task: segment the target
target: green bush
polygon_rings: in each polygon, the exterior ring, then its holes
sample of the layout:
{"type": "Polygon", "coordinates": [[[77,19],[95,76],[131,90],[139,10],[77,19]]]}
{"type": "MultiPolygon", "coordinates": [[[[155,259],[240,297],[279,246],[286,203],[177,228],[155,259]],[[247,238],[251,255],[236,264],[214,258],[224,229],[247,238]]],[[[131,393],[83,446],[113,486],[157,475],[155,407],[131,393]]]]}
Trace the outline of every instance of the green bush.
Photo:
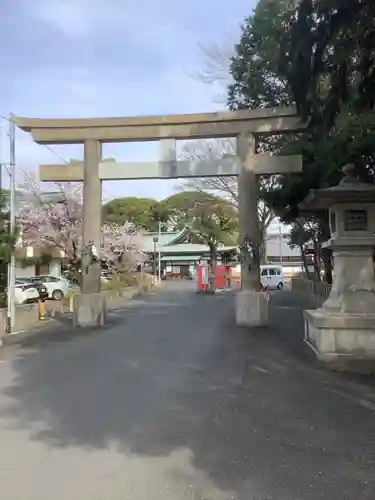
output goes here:
{"type": "Polygon", "coordinates": [[[130,274],[118,274],[110,281],[106,281],[102,280],[101,283],[101,290],[120,290],[126,287],[130,287],[136,285],[137,281],[134,275],[130,274]]]}
{"type": "MultiPolygon", "coordinates": [[[[148,281],[152,281],[152,276],[142,273],[136,273],[122,272],[124,273],[119,273],[110,281],[105,280],[101,280],[100,287],[102,291],[117,290],[119,291],[124,288],[128,287],[137,286],[143,283],[148,283],[148,281]]],[[[66,298],[74,297],[80,291],[78,287],[69,290],[65,295],[66,298]]]]}
{"type": "Polygon", "coordinates": [[[75,297],[76,294],[79,293],[79,288],[75,289],[70,289],[64,294],[64,298],[66,298],[68,299],[72,297],[75,297]]]}

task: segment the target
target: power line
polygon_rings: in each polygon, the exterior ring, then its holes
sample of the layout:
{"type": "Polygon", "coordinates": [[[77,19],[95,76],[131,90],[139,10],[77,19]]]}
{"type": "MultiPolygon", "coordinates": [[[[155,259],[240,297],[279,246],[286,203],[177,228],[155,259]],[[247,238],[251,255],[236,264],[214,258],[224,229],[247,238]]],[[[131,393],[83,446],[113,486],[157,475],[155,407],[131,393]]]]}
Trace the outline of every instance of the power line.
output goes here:
{"type": "Polygon", "coordinates": [[[55,156],[66,164],[69,164],[69,162],[64,158],[57,153],[50,147],[47,145],[43,144],[46,148],[47,149],[55,155],[55,156]]]}
{"type": "MultiPolygon", "coordinates": [[[[43,146],[52,153],[61,161],[66,164],[69,164],[69,161],[68,161],[60,155],[49,146],[45,144],[39,144],[39,146],[43,146]]],[[[2,115],[0,115],[0,118],[4,119],[10,123],[14,123],[16,125],[15,123],[12,119],[2,115]]]]}
{"type": "MultiPolygon", "coordinates": [[[[60,155],[49,146],[45,144],[39,144],[39,146],[43,146],[57,157],[59,160],[68,165],[70,162],[60,155]]],[[[15,125],[17,124],[10,118],[3,115],[0,115],[0,118],[4,119],[10,123],[11,123],[15,125]]],[[[3,164],[9,174],[9,171],[6,163],[3,163],[3,164]]],[[[105,197],[104,188],[102,184],[102,186],[102,191],[105,197]]],[[[1,164],[1,160],[0,158],[0,162],[1,164]]]]}

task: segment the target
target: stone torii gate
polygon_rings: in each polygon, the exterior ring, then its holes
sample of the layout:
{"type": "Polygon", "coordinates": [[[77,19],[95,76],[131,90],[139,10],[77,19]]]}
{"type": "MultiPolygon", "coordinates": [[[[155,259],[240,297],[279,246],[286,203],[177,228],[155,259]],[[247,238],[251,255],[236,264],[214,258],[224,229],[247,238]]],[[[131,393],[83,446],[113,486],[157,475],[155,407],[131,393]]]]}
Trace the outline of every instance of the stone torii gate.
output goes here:
{"type": "MultiPolygon", "coordinates": [[[[268,304],[260,291],[259,260],[257,253],[260,243],[260,235],[258,219],[258,200],[259,196],[258,175],[264,175],[302,171],[302,161],[300,156],[273,156],[269,154],[255,154],[256,138],[282,132],[293,132],[304,128],[293,106],[276,108],[219,112],[213,113],[109,118],[87,118],[61,119],[12,117],[18,128],[30,133],[36,143],[46,145],[84,143],[84,162],[72,160],[69,164],[55,165],[41,165],[40,170],[40,181],[83,181],[83,244],[93,242],[100,250],[101,232],[101,184],[103,180],[138,179],[164,179],[209,176],[239,176],[239,205],[240,239],[243,252],[241,275],[242,289],[237,295],[237,323],[250,326],[268,323],[268,304]],[[215,161],[176,161],[176,140],[217,138],[222,137],[237,137],[237,156],[215,161]],[[161,157],[158,162],[134,163],[117,163],[113,160],[102,160],[101,148],[103,142],[161,141],[161,157]],[[253,251],[247,253],[245,242],[251,242],[253,251]]],[[[100,279],[83,275],[82,293],[97,293],[100,289],[100,279]]]]}

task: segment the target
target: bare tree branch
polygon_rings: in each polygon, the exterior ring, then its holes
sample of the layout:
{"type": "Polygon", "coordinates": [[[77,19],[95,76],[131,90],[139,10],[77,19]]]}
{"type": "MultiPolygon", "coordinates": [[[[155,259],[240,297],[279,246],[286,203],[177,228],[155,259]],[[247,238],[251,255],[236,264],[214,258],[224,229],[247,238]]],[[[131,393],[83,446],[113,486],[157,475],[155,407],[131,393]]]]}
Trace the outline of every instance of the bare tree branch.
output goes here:
{"type": "Polygon", "coordinates": [[[215,98],[212,100],[216,103],[225,104],[227,99],[227,93],[228,85],[233,82],[230,72],[230,63],[235,51],[235,37],[227,36],[225,41],[221,43],[199,44],[198,45],[203,57],[203,62],[202,67],[190,73],[189,76],[198,81],[204,84],[216,87],[215,98]]]}
{"type": "Polygon", "coordinates": [[[235,44],[230,41],[226,41],[220,45],[216,43],[206,44],[199,44],[199,48],[204,56],[204,64],[202,69],[197,71],[196,75],[199,80],[206,84],[219,83],[226,87],[232,80],[230,72],[230,63],[235,51],[234,50],[235,44]]]}
{"type": "MultiPolygon", "coordinates": [[[[190,76],[207,85],[216,85],[219,91],[219,98],[215,98],[215,102],[226,103],[228,85],[232,82],[230,67],[232,58],[235,54],[235,37],[227,36],[223,43],[200,44],[199,46],[204,58],[203,67],[190,76]]],[[[236,154],[236,139],[225,138],[223,139],[211,139],[185,142],[181,156],[184,160],[204,160],[208,161],[223,158],[224,156],[236,154]]],[[[238,176],[228,177],[219,176],[217,177],[205,177],[188,180],[182,185],[183,189],[193,190],[204,193],[214,194],[222,197],[229,201],[235,210],[239,210],[238,197],[238,176]]],[[[260,200],[258,207],[259,226],[264,239],[268,228],[275,216],[273,210],[260,200]]],[[[274,176],[260,177],[260,189],[261,193],[273,188],[278,177],[274,176]]],[[[258,149],[263,150],[265,145],[258,145],[258,149]]]]}
{"type": "MultiPolygon", "coordinates": [[[[234,139],[226,138],[222,139],[212,139],[192,141],[185,142],[181,154],[181,158],[185,160],[202,161],[212,161],[236,154],[236,143],[234,139]]],[[[193,178],[183,183],[182,188],[186,190],[194,190],[199,192],[213,194],[221,197],[225,199],[238,211],[239,207],[238,198],[238,176],[218,176],[216,177],[211,177],[193,178]]],[[[260,229],[264,236],[267,229],[275,216],[271,208],[266,205],[261,199],[259,203],[258,213],[260,229]]],[[[260,191],[266,191],[273,188],[277,182],[277,176],[269,176],[260,178],[260,191]]]]}

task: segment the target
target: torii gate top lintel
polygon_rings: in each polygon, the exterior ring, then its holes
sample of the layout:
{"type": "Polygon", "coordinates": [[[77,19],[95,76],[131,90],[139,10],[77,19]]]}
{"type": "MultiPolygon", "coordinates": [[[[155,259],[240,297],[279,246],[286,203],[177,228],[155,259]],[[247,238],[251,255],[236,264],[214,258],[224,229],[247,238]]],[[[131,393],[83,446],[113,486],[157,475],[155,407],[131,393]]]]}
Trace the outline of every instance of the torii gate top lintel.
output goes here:
{"type": "Polygon", "coordinates": [[[103,142],[151,141],[170,138],[181,139],[215,138],[222,137],[234,137],[246,132],[262,135],[267,135],[279,132],[299,130],[305,127],[296,112],[296,107],[261,108],[250,110],[243,110],[193,114],[164,115],[102,118],[29,118],[13,116],[13,120],[20,129],[31,133],[34,141],[40,144],[66,144],[81,143],[91,139],[103,142]]]}

